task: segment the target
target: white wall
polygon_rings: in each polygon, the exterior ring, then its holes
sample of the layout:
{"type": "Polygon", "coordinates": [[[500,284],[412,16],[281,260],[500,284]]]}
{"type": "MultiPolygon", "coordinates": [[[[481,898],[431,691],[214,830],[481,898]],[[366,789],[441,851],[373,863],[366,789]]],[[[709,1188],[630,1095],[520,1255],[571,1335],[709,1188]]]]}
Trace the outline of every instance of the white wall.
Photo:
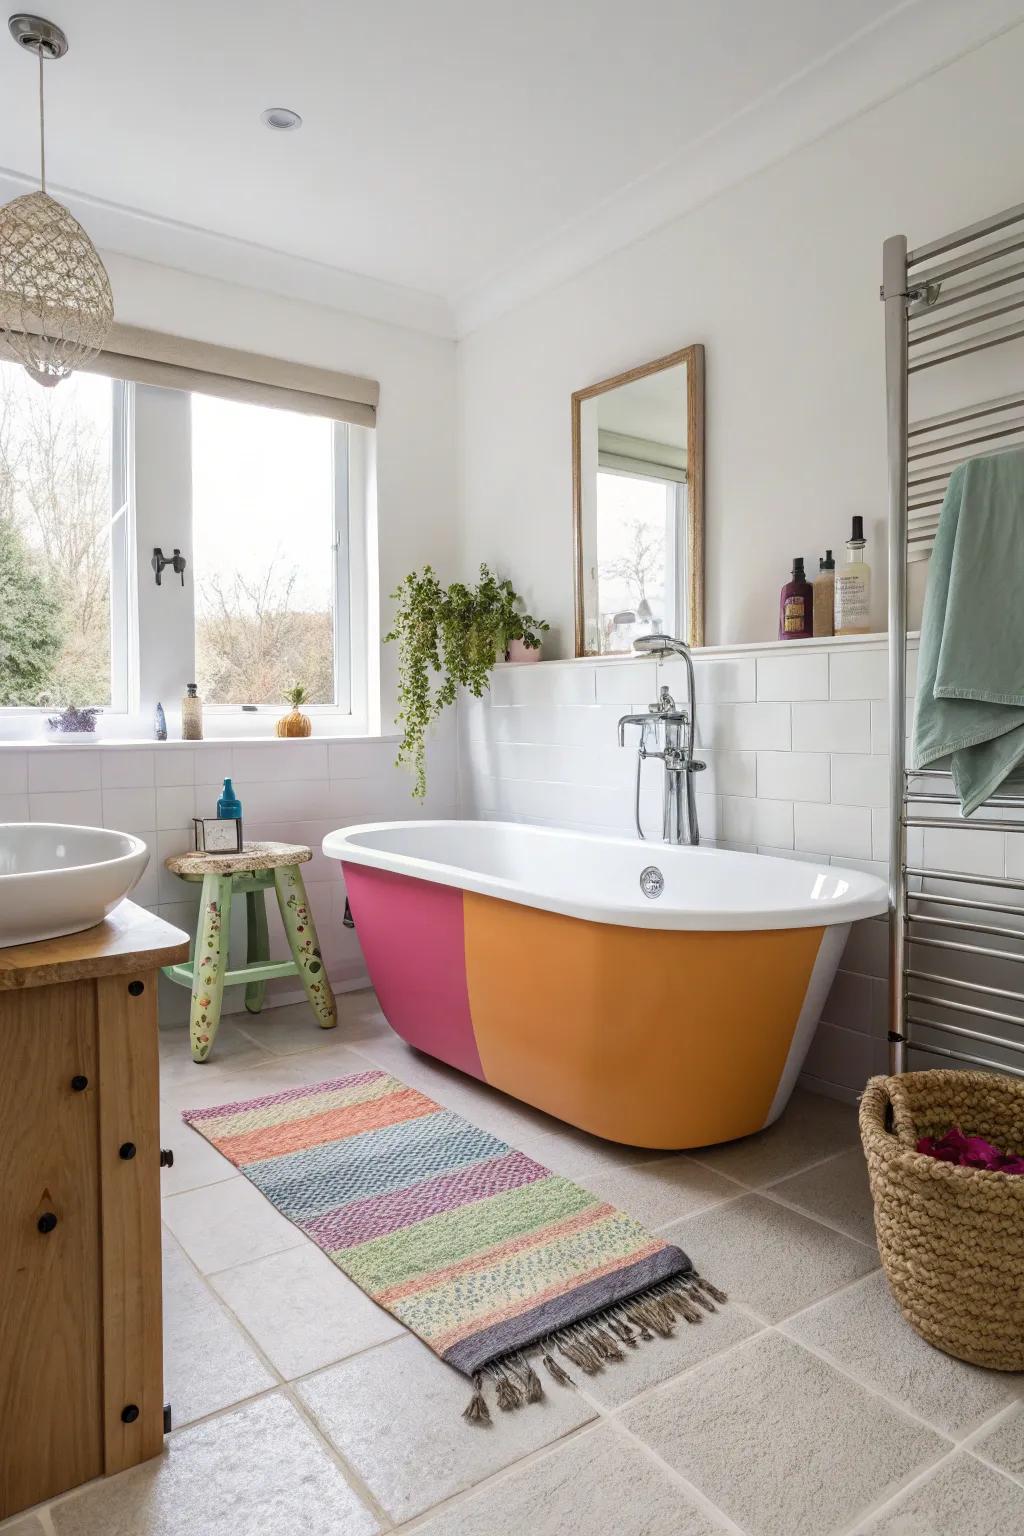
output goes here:
{"type": "MultiPolygon", "coordinates": [[[[707,346],[708,639],[715,644],[768,640],[776,635],[778,594],[797,553],[814,562],[827,544],[840,551],[854,513],[864,515],[874,573],[873,628],[883,628],[886,601],[884,557],[885,482],[882,311],[878,296],[882,238],[904,231],[917,243],[1021,200],[1021,80],[1024,76],[1024,28],[1017,28],[717,199],[470,335],[459,346],[461,555],[466,572],[486,558],[523,591],[530,609],[553,622],[548,655],[572,652],[570,396],[575,389],[691,342],[707,346]]],[[[1000,393],[996,363],[986,353],[977,361],[978,395],[1000,393]]],[[[932,410],[927,377],[918,415],[932,410]]],[[[970,370],[960,377],[970,399],[970,370]]]]}
{"type": "MultiPolygon", "coordinates": [[[[455,345],[450,341],[339,311],[105,252],[119,321],[375,378],[382,385],[376,435],[379,578],[377,597],[384,622],[390,614],[387,597],[407,571],[428,561],[453,576],[456,559],[455,479],[455,345]]],[[[386,647],[381,660],[381,701],[385,727],[392,717],[396,669],[394,647],[386,647]]]]}

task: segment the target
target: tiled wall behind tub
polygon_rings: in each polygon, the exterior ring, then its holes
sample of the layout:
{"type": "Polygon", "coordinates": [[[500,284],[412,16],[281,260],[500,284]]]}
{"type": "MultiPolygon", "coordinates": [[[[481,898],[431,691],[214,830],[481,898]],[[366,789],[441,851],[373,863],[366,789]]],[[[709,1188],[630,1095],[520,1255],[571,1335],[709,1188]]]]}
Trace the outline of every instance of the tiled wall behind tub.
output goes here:
{"type": "MultiPolygon", "coordinates": [[[[792,857],[800,855],[887,873],[887,647],[882,636],[820,641],[694,652],[701,755],[709,767],[697,780],[701,838],[721,845],[792,857]]],[[[481,817],[531,821],[632,835],[636,732],[628,730],[626,750],[617,747],[616,726],[622,712],[645,709],[666,682],[677,699],[685,696],[681,662],[638,658],[498,667],[487,699],[460,703],[460,769],[464,812],[481,817]]],[[[887,923],[883,917],[859,923],[853,930],[807,1063],[807,1083],[848,1097],[874,1072],[886,1070],[887,923]]],[[[642,816],[648,837],[659,837],[662,765],[652,762],[643,769],[642,816]]]]}
{"type": "MultiPolygon", "coordinates": [[[[303,870],[329,975],[337,990],[367,983],[355,932],[342,926],[345,894],[339,866],[320,852],[323,835],[337,827],[359,822],[457,814],[455,729],[452,722],[431,745],[428,766],[430,792],[425,803],[411,798],[412,775],[394,767],[395,739],[270,740],[235,742],[64,745],[51,743],[0,746],[0,821],[52,821],[104,826],[140,835],[150,847],[150,862],[132,899],[194,935],[199,891],[163,869],[164,858],[192,847],[192,816],[214,816],[223,778],[230,774],[243,805],[245,838],[307,844],[314,854],[303,870]]],[[[177,1022],[187,1016],[188,993],[162,981],[162,1023],[177,1022]]],[[[287,946],[272,893],[267,900],[272,958],[288,958],[287,946]]],[[[302,998],[295,978],[269,984],[267,1005],[302,998]]],[[[233,955],[244,956],[244,903],[237,902],[232,919],[233,955]]],[[[225,991],[225,1011],[237,1011],[244,1006],[241,987],[225,991]]]]}

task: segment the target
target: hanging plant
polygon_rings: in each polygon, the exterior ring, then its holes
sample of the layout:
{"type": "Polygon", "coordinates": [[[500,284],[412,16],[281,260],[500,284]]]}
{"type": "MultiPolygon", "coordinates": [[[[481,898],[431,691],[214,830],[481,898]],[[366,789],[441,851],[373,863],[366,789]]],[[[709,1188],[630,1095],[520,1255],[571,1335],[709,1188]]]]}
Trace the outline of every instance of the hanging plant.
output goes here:
{"type": "Polygon", "coordinates": [[[539,647],[549,624],[517,611],[522,601],[509,580],[498,580],[485,564],[480,567],[480,581],[473,587],[457,581],[445,589],[430,566],[406,576],[392,595],[398,604],[392,628],[384,640],[399,644],[398,720],[403,730],[396,762],[411,765],[416,776],[412,794],[421,798],[426,794],[425,745],[428,728],[456,698],[460,685],[479,698],[488,686],[494,662],[504,657],[511,640],[518,639],[530,650],[539,647]]]}

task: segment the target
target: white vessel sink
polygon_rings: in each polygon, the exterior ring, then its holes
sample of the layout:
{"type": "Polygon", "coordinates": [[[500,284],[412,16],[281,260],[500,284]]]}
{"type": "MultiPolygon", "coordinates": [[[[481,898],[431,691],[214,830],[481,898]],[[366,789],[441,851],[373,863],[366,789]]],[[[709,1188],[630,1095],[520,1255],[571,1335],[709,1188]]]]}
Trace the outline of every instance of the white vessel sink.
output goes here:
{"type": "Polygon", "coordinates": [[[98,924],[136,885],[150,859],[146,844],[135,836],[108,829],[45,823],[0,823],[0,947],[36,941],[83,930],[98,924]]]}

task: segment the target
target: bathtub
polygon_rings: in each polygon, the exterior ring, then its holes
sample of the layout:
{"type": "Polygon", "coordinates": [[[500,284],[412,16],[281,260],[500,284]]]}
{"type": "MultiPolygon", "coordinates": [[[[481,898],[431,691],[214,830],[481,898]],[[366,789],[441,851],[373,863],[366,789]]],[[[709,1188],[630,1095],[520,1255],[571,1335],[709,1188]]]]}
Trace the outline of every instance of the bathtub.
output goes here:
{"type": "Polygon", "coordinates": [[[741,1137],[769,1125],[783,1110],[803,1063],[852,922],[887,910],[886,887],[870,873],[719,849],[680,847],[517,824],[461,821],[417,821],[354,826],[327,835],[323,852],[340,862],[369,974],[389,1025],[410,1045],[572,1125],[612,1141],[653,1148],[682,1149],[741,1137]]]}

